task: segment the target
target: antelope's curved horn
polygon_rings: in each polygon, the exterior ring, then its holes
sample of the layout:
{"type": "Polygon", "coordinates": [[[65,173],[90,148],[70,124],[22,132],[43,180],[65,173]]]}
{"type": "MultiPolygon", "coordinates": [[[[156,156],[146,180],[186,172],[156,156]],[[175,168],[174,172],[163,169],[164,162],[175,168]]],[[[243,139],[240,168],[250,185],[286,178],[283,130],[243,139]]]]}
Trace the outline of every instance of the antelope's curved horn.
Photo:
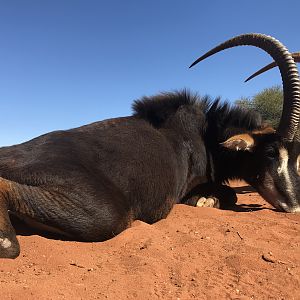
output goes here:
{"type": "Polygon", "coordinates": [[[195,65],[206,58],[226,49],[238,46],[247,45],[255,46],[267,52],[273,59],[279,67],[282,79],[283,87],[283,93],[284,97],[282,113],[279,125],[277,132],[284,141],[292,141],[297,130],[300,116],[300,82],[297,67],[290,53],[285,46],[273,37],[262,34],[251,33],[240,35],[228,40],[212,49],[202,56],[197,59],[190,67],[195,65]]]}
{"type": "MultiPolygon", "coordinates": [[[[273,62],[264,67],[259,70],[247,78],[245,81],[246,82],[263,73],[277,66],[277,63],[275,62],[273,62]]],[[[296,52],[291,54],[295,62],[299,63],[300,61],[300,52],[296,52]]]]}

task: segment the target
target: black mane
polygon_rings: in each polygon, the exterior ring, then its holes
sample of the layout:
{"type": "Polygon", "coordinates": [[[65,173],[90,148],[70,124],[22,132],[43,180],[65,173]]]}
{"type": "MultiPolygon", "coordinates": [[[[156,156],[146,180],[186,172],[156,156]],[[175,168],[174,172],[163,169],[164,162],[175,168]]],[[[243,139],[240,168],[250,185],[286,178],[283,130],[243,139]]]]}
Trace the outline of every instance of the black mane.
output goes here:
{"type": "Polygon", "coordinates": [[[176,112],[179,107],[183,106],[192,106],[196,104],[199,99],[197,95],[193,95],[189,92],[185,90],[182,91],[168,92],[162,93],[154,96],[148,97],[146,96],[138,100],[135,100],[132,106],[134,116],[144,119],[151,123],[154,127],[158,127],[165,122],[168,117],[176,112]]]}
{"type": "Polygon", "coordinates": [[[134,116],[144,119],[151,123],[155,127],[159,127],[170,115],[175,113],[181,106],[199,107],[206,116],[206,119],[209,124],[214,124],[213,127],[219,131],[223,128],[235,128],[238,132],[240,128],[249,131],[260,128],[262,124],[262,119],[258,113],[235,106],[225,102],[221,102],[220,97],[213,100],[208,96],[201,97],[186,90],[169,93],[163,93],[150,97],[144,97],[139,100],[135,100],[132,106],[134,116]]]}

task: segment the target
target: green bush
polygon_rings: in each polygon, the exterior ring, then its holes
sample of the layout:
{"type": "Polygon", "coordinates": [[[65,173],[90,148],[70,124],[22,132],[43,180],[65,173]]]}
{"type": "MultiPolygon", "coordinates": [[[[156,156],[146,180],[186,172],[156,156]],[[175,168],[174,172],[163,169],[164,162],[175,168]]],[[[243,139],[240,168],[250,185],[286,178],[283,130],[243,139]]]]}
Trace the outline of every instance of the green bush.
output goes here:
{"type": "Polygon", "coordinates": [[[281,86],[275,86],[273,87],[264,89],[264,90],[258,93],[251,98],[242,98],[235,101],[235,104],[246,109],[254,110],[260,113],[264,121],[271,125],[276,129],[278,125],[280,120],[282,110],[283,98],[283,92],[281,86]]]}

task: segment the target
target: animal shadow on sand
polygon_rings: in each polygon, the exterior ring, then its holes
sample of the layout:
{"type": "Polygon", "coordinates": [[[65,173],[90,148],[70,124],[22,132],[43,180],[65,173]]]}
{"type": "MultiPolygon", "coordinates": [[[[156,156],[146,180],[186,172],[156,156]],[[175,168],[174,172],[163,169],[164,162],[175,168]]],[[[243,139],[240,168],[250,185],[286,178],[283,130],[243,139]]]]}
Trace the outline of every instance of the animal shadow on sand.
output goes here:
{"type": "MultiPolygon", "coordinates": [[[[277,211],[277,209],[268,207],[264,207],[264,205],[260,204],[246,204],[240,203],[242,204],[235,204],[231,206],[229,206],[224,210],[231,210],[237,212],[250,212],[264,210],[268,210],[277,211]]],[[[234,187],[233,189],[235,190],[236,194],[244,195],[254,193],[257,191],[252,187],[247,185],[246,186],[234,187]]]]}

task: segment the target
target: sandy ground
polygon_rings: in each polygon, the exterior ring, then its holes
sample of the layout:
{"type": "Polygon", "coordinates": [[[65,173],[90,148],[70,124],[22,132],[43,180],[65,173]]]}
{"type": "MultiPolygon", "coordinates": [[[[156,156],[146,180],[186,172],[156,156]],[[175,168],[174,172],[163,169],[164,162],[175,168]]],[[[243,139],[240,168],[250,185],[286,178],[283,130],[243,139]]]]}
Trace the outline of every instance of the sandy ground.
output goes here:
{"type": "Polygon", "coordinates": [[[300,215],[275,212],[254,192],[240,184],[237,190],[239,199],[237,208],[228,211],[209,208],[195,208],[182,205],[175,206],[169,217],[153,225],[136,221],[132,227],[113,239],[102,243],[83,243],[55,240],[24,232],[18,235],[21,246],[21,256],[15,260],[0,260],[0,299],[141,299],[300,299],[300,215]]]}

